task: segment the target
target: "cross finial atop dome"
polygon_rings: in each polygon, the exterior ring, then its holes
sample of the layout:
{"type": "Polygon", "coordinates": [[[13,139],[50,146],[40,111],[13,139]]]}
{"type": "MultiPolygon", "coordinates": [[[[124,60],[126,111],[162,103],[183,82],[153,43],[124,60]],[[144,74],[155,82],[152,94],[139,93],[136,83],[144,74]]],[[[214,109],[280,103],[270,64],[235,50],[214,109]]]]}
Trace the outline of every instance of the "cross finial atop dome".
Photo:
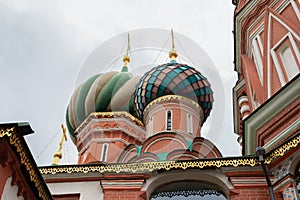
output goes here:
{"type": "Polygon", "coordinates": [[[122,72],[127,72],[128,70],[128,65],[130,61],[130,58],[128,54],[130,50],[130,39],[129,34],[128,32],[127,45],[127,49],[126,54],[123,58],[124,66],[122,69],[122,72]]]}
{"type": "Polygon", "coordinates": [[[53,158],[54,156],[54,159],[52,163],[52,165],[59,165],[59,162],[62,157],[62,145],[64,140],[67,141],[66,130],[66,129],[63,124],[61,126],[63,134],[60,141],[58,150],[55,152],[53,158]]]}
{"type": "Polygon", "coordinates": [[[174,37],[173,29],[171,29],[172,43],[172,48],[169,52],[169,57],[172,63],[173,60],[173,62],[177,60],[176,59],[178,55],[177,51],[175,50],[174,37]]]}

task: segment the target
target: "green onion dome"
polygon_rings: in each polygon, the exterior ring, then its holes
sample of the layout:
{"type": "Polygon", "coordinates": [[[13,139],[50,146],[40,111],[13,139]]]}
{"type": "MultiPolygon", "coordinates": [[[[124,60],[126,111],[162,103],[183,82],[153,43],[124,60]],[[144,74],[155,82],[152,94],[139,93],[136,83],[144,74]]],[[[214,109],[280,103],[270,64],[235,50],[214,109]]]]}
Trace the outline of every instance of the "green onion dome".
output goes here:
{"type": "Polygon", "coordinates": [[[135,108],[138,116],[141,120],[143,119],[142,115],[145,108],[150,102],[159,97],[167,95],[178,95],[186,97],[191,99],[199,104],[203,110],[204,114],[204,118],[203,122],[205,122],[211,111],[213,103],[213,92],[207,79],[198,71],[194,68],[184,64],[179,64],[172,60],[171,63],[160,65],[151,69],[143,75],[138,84],[135,93],[135,100],[134,98],[135,108]]]}
{"type": "Polygon", "coordinates": [[[134,93],[135,87],[140,78],[139,76],[134,76],[130,73],[123,69],[122,72],[118,72],[114,71],[103,74],[98,74],[91,77],[86,81],[77,87],[72,96],[68,105],[66,115],[66,123],[73,142],[75,142],[76,138],[74,134],[75,129],[85,120],[90,113],[95,112],[125,111],[129,112],[130,114],[134,114],[134,93]]]}

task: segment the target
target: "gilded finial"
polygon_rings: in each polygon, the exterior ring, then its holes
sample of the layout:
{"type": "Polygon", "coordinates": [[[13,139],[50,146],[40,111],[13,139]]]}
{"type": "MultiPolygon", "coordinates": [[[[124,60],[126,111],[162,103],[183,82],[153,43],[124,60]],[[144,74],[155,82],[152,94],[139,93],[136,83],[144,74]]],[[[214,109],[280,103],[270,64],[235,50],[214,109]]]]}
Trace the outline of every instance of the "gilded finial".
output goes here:
{"type": "Polygon", "coordinates": [[[169,52],[169,58],[172,60],[170,61],[175,61],[178,55],[176,49],[175,51],[174,36],[173,29],[171,29],[172,43],[172,48],[169,52]]]}
{"type": "Polygon", "coordinates": [[[59,162],[62,157],[62,145],[64,140],[67,141],[66,133],[66,129],[63,124],[61,126],[63,134],[60,141],[58,150],[54,153],[53,158],[54,156],[54,159],[52,163],[52,165],[59,165],[59,162]]]}
{"type": "Polygon", "coordinates": [[[130,61],[130,58],[128,54],[129,54],[130,48],[130,39],[129,34],[128,32],[127,45],[127,49],[126,54],[123,58],[124,66],[125,67],[127,68],[130,61]]]}

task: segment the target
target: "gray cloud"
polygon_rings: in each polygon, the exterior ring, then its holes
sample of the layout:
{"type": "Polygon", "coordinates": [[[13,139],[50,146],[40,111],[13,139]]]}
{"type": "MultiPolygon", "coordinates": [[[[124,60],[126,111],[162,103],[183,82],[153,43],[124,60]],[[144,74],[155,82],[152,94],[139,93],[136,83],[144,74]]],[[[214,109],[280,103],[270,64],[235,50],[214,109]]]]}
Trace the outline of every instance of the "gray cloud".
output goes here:
{"type": "MultiPolygon", "coordinates": [[[[76,1],[65,2],[57,1],[45,1],[41,2],[31,1],[24,3],[16,1],[0,1],[0,23],[1,27],[0,36],[0,88],[2,93],[0,107],[0,121],[4,122],[11,121],[29,121],[36,133],[26,138],[35,157],[42,152],[44,148],[55,135],[64,121],[65,109],[74,88],[74,84],[81,65],[90,53],[101,43],[120,33],[146,27],[167,29],[174,28],[177,32],[181,33],[194,40],[204,48],[215,64],[222,76],[227,96],[227,107],[231,106],[231,89],[234,83],[233,61],[233,38],[232,34],[233,8],[230,2],[219,0],[206,2],[195,0],[184,0],[180,2],[166,1],[128,1],[115,0],[107,2],[92,1],[84,4],[76,1]]],[[[59,137],[57,137],[37,160],[39,165],[51,164],[53,152],[57,149],[59,137]]],[[[235,144],[235,138],[233,134],[231,109],[228,109],[228,120],[224,127],[223,134],[219,141],[229,138],[235,144]]],[[[223,147],[217,144],[224,155],[238,154],[237,147],[233,148],[223,147]]],[[[76,155],[74,146],[68,142],[68,152],[72,154],[71,162],[76,162],[76,155]]]]}

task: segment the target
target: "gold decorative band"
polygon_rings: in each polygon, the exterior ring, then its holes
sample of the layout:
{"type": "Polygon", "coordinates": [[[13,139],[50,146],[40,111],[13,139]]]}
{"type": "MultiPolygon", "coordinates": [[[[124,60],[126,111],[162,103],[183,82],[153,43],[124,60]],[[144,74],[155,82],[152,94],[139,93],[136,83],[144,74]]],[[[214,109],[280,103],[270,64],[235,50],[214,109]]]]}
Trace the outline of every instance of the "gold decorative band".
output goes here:
{"type": "MultiPolygon", "coordinates": [[[[67,166],[39,167],[41,174],[74,173],[85,173],[94,172],[105,173],[110,172],[114,173],[127,172],[135,173],[136,172],[151,172],[157,170],[185,169],[190,168],[196,168],[201,169],[207,167],[218,167],[216,168],[224,167],[255,166],[260,164],[256,157],[238,157],[234,158],[224,158],[204,160],[178,161],[151,162],[141,163],[133,163],[98,165],[87,165],[67,166]]],[[[300,134],[290,141],[276,149],[266,156],[265,160],[265,164],[269,164],[276,159],[283,156],[289,150],[298,146],[300,142],[300,134]]]]}

